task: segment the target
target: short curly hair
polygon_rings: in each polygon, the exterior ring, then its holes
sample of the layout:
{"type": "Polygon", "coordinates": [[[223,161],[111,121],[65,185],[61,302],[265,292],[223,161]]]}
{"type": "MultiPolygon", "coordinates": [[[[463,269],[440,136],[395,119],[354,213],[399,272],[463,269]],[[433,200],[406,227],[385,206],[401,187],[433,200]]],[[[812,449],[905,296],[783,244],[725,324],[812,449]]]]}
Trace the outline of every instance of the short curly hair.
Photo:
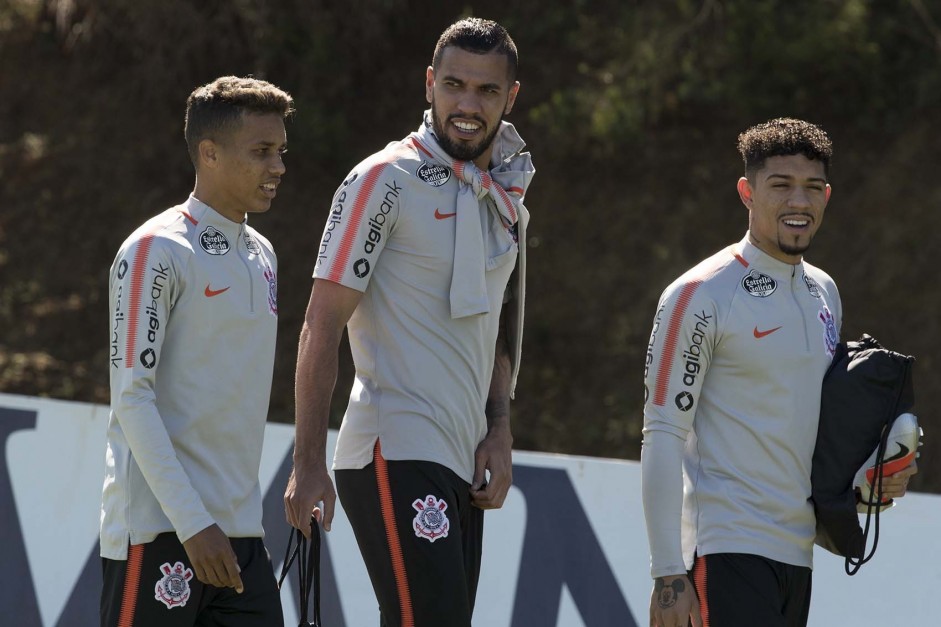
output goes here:
{"type": "Polygon", "coordinates": [[[510,83],[516,80],[518,61],[518,51],[515,43],[503,26],[491,20],[470,17],[458,21],[447,28],[440,36],[434,51],[432,65],[434,70],[438,69],[444,49],[453,46],[477,54],[484,54],[495,52],[503,55],[507,58],[510,83]]]}
{"type": "Polygon", "coordinates": [[[763,168],[767,159],[774,156],[803,155],[809,159],[822,162],[826,178],[829,179],[830,165],[832,154],[832,143],[826,132],[812,123],[792,118],[778,118],[749,128],[738,136],[738,149],[744,161],[746,176],[751,179],[757,171],[763,168]]]}
{"type": "Polygon", "coordinates": [[[286,92],[268,82],[250,77],[223,76],[194,90],[187,99],[184,132],[191,160],[196,165],[198,161],[198,145],[204,139],[218,139],[219,135],[230,131],[243,112],[263,114],[277,114],[285,118],[294,111],[292,97],[286,92]]]}

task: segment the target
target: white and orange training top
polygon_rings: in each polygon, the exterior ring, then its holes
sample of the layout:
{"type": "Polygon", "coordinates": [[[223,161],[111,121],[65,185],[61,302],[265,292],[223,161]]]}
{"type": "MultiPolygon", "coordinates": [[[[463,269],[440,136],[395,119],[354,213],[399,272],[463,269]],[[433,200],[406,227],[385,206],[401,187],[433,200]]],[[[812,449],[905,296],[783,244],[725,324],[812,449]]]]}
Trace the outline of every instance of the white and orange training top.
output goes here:
{"type": "Polygon", "coordinates": [[[176,531],[181,543],[215,522],[229,537],[262,537],[262,502],[258,473],[271,386],[277,323],[276,258],[269,242],[246,224],[230,221],[192,196],[183,204],[159,214],[137,229],[122,245],[110,270],[110,367],[111,401],[100,531],[102,557],[126,560],[128,545],[150,542],[158,533],[176,531]]]}
{"type": "MultiPolygon", "coordinates": [[[[475,449],[486,433],[485,403],[489,393],[499,321],[508,283],[521,251],[516,241],[517,231],[505,227],[488,197],[480,201],[480,218],[485,239],[486,287],[490,313],[451,319],[449,298],[455,245],[455,204],[459,186],[458,177],[449,167],[437,164],[419,145],[408,139],[393,143],[356,166],[336,192],[319,247],[314,279],[334,282],[364,293],[347,326],[356,374],[336,446],[334,469],[359,469],[373,461],[374,444],[379,440],[384,459],[432,461],[446,466],[467,482],[473,481],[475,449]]],[[[522,146],[505,146],[510,155],[522,146]]],[[[507,158],[495,149],[494,160],[507,158]]],[[[514,354],[514,373],[519,355],[514,354]]]]}
{"type": "Polygon", "coordinates": [[[700,263],[667,287],[660,299],[646,353],[643,466],[643,491],[653,577],[685,573],[692,565],[694,554],[749,553],[789,564],[811,567],[816,522],[810,501],[810,472],[819,416],[822,381],[839,339],[842,309],[836,285],[826,273],[805,262],[793,265],[776,260],[752,245],[746,238],[700,263]]]}

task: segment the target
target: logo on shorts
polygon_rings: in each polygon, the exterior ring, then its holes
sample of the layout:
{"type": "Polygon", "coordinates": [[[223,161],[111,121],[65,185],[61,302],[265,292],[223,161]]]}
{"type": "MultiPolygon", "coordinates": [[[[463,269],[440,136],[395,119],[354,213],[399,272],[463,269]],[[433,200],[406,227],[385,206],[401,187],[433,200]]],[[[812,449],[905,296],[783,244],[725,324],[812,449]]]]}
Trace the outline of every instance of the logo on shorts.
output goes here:
{"type": "Polygon", "coordinates": [[[209,226],[200,234],[199,239],[200,244],[204,251],[212,255],[225,255],[229,250],[229,243],[225,235],[217,230],[213,227],[209,226]]]}
{"type": "Polygon", "coordinates": [[[168,562],[159,567],[164,576],[158,580],[155,586],[155,599],[163,603],[168,609],[185,606],[191,595],[189,580],[193,578],[193,572],[190,568],[186,568],[182,562],[176,562],[172,567],[168,562]]]}
{"type": "Polygon", "coordinates": [[[451,170],[447,167],[436,164],[430,164],[423,162],[416,172],[416,176],[433,187],[439,187],[447,183],[451,175],[451,170]]]}
{"type": "Polygon", "coordinates": [[[742,286],[750,295],[763,298],[771,295],[776,289],[776,281],[769,276],[759,272],[753,269],[749,274],[744,277],[742,281],[742,286]]]}
{"type": "Polygon", "coordinates": [[[128,263],[126,260],[122,259],[119,265],[117,273],[117,277],[119,280],[124,278],[125,275],[128,268],[128,263]]]}
{"type": "Polygon", "coordinates": [[[444,513],[448,506],[444,500],[438,500],[434,495],[429,495],[422,499],[418,499],[413,502],[413,506],[418,512],[414,520],[413,525],[417,537],[423,537],[432,542],[439,538],[447,537],[449,528],[449,522],[447,517],[444,513]]]}

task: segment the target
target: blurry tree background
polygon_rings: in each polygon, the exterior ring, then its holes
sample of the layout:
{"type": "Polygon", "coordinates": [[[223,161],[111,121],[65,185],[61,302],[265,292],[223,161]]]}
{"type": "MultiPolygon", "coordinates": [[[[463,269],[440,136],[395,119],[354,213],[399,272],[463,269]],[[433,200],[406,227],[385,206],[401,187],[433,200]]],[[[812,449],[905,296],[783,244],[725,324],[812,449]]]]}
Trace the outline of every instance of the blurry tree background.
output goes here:
{"type": "MultiPolygon", "coordinates": [[[[496,19],[508,28],[520,48],[520,97],[510,119],[528,142],[538,171],[526,203],[532,213],[524,368],[513,408],[516,448],[637,459],[641,441],[644,353],[658,296],[665,286],[695,262],[743,236],[747,214],[734,189],[742,168],[734,143],[740,130],[773,117],[798,116],[822,125],[834,138],[833,199],[808,261],[827,269],[842,289],[845,340],[867,331],[891,349],[915,355],[918,412],[928,435],[915,489],[941,491],[941,420],[938,415],[941,290],[933,267],[933,239],[941,230],[941,7],[933,0],[605,0],[418,2],[399,0],[0,0],[0,392],[108,403],[107,270],[120,243],[141,221],[185,199],[194,181],[182,134],[184,101],[193,88],[224,74],[255,75],[289,90],[298,109],[289,125],[288,171],[271,212],[251,220],[275,245],[279,256],[280,330],[270,420],[292,422],[294,361],[316,250],[334,190],[357,161],[417,127],[425,104],[423,80],[438,34],[465,14],[496,19]]],[[[347,350],[333,405],[332,426],[341,418],[353,371],[347,350]]]]}

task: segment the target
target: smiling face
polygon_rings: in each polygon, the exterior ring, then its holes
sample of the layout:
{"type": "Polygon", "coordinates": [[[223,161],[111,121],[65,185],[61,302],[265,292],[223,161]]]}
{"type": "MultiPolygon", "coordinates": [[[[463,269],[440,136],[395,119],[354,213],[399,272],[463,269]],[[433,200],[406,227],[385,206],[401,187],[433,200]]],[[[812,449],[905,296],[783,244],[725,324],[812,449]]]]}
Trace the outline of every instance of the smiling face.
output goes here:
{"type": "Polygon", "coordinates": [[[278,114],[243,113],[238,124],[230,131],[225,132],[218,140],[204,139],[199,144],[199,163],[195,196],[232,221],[241,222],[247,213],[263,213],[269,209],[285,169],[282,156],[286,150],[286,132],[282,116],[278,114]]]}
{"type": "Polygon", "coordinates": [[[762,168],[748,178],[742,177],[737,184],[741,200],[749,210],[749,240],[760,249],[774,258],[789,264],[800,263],[803,254],[809,247],[822,221],[831,190],[827,183],[824,165],[821,161],[809,159],[801,154],[769,157],[762,168]]]}
{"type": "Polygon", "coordinates": [[[474,162],[481,169],[488,169],[493,142],[503,117],[512,109],[520,84],[509,80],[509,61],[505,55],[495,52],[478,54],[451,45],[442,51],[437,69],[429,67],[426,73],[426,99],[431,105],[434,131],[442,148],[455,159],[474,162]]]}

